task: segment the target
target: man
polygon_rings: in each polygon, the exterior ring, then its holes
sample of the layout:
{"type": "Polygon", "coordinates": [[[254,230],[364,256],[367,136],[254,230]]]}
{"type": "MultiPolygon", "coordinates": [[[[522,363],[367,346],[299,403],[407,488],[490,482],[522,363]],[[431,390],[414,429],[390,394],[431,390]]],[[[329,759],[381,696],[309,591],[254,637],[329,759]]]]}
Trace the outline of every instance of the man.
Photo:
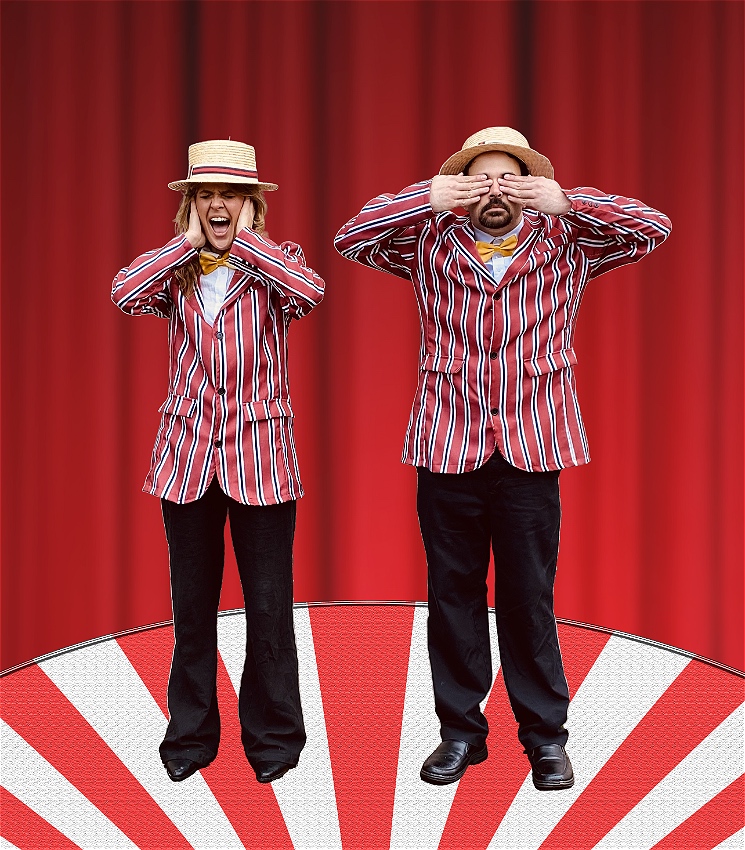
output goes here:
{"type": "Polygon", "coordinates": [[[553,166],[515,130],[498,126],[473,134],[432,180],[411,185],[397,195],[378,195],[338,232],[335,244],[343,256],[413,281],[421,320],[420,376],[405,442],[403,461],[418,467],[417,507],[428,566],[428,645],[442,742],[423,764],[420,778],[434,784],[450,784],[487,757],[487,723],[479,707],[492,682],[485,582],[491,545],[495,559],[497,629],[504,680],[536,788],[544,791],[572,787],[574,774],[565,749],[568,693],[557,636],[553,597],[560,524],[559,470],[589,461],[586,439],[575,394],[573,335],[581,296],[588,280],[621,265],[641,259],[670,234],[670,220],[637,201],[584,188],[565,192],[553,178],[553,166]],[[467,208],[468,217],[455,215],[458,207],[467,208]]]}
{"type": "Polygon", "coordinates": [[[161,249],[143,254],[114,278],[112,299],[127,314],[153,314],[169,319],[169,388],[144,490],[160,497],[169,550],[175,645],[168,689],[170,721],[159,752],[171,781],[182,781],[215,759],[221,733],[216,691],[217,654],[217,615],[224,561],[224,530],[227,514],[244,595],[247,624],[247,650],[238,699],[243,748],[259,782],[270,783],[295,766],[306,740],[300,700],[292,608],[292,555],[296,501],[303,494],[296,460],[287,368],[287,336],[291,321],[305,316],[323,298],[324,282],[305,262],[300,246],[288,241],[278,246],[264,234],[265,193],[279,187],[258,180],[254,148],[241,142],[213,140],[190,146],[188,178],[168,185],[183,194],[175,221],[178,235],[161,249]]]}

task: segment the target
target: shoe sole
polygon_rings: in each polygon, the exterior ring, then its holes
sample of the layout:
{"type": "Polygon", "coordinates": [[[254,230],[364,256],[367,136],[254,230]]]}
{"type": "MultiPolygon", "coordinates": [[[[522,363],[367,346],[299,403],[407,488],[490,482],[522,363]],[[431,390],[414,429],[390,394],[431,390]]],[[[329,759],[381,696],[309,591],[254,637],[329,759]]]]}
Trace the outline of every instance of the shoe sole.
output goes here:
{"type": "Polygon", "coordinates": [[[534,787],[538,790],[542,791],[561,790],[567,789],[573,787],[574,783],[574,778],[552,782],[543,782],[532,776],[534,787]]]}
{"type": "Polygon", "coordinates": [[[481,750],[471,755],[466,763],[461,770],[456,773],[446,777],[439,775],[435,775],[425,772],[423,768],[420,772],[420,778],[427,783],[435,785],[446,785],[458,781],[464,774],[469,766],[481,763],[488,757],[488,752],[486,746],[481,750]]]}

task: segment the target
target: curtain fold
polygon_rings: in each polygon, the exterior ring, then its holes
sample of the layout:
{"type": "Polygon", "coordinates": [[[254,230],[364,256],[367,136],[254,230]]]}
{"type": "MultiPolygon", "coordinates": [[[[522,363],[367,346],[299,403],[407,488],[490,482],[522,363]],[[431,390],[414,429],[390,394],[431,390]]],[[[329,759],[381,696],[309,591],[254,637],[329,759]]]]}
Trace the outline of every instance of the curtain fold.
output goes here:
{"type": "MultiPolygon", "coordinates": [[[[299,505],[295,565],[295,600],[426,599],[426,571],[415,511],[415,471],[398,463],[418,369],[419,321],[411,286],[341,259],[332,246],[334,233],[370,198],[432,176],[469,134],[488,125],[515,125],[551,161],[564,188],[586,185],[641,199],[672,217],[673,236],[649,258],[590,284],[579,319],[577,382],[594,462],[561,475],[564,511],[556,605],[557,615],[639,634],[742,668],[743,272],[743,5],[729,2],[266,2],[2,2],[2,668],[98,635],[171,618],[167,555],[158,501],[141,493],[167,384],[166,322],[122,315],[110,302],[110,281],[133,257],[170,239],[178,198],[165,184],[185,176],[188,143],[227,136],[255,145],[260,176],[281,185],[269,198],[268,231],[274,240],[297,240],[328,285],[325,303],[291,332],[291,376],[301,470],[307,495],[299,505]]],[[[221,607],[242,606],[237,574],[228,558],[221,607]]]]}

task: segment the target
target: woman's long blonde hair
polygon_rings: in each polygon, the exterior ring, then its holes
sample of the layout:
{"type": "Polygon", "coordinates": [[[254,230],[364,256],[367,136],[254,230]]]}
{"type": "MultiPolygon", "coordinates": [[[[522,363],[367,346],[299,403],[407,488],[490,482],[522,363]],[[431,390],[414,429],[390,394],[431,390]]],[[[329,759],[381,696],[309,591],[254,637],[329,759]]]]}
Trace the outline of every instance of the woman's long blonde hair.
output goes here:
{"type": "MultiPolygon", "coordinates": [[[[264,233],[267,203],[262,190],[249,184],[230,184],[231,189],[238,194],[251,197],[254,207],[254,217],[252,229],[258,233],[264,233]]],[[[195,291],[200,273],[198,256],[190,262],[177,268],[174,273],[180,289],[185,298],[189,298],[195,291]]],[[[202,184],[192,184],[183,193],[180,205],[174,220],[176,234],[187,233],[191,202],[202,184]]]]}

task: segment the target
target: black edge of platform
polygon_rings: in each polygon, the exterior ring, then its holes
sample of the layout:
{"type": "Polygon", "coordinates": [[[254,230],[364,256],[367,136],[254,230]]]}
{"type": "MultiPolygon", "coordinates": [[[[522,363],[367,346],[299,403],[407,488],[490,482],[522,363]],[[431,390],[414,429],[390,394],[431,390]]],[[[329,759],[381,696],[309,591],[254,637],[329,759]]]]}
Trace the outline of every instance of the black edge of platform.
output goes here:
{"type": "MultiPolygon", "coordinates": [[[[647,638],[609,628],[558,617],[557,623],[616,636],[661,649],[701,662],[745,679],[745,672],[697,654],[647,638]]],[[[0,672],[0,679],[25,668],[86,647],[140,632],[174,625],[173,619],[121,631],[92,639],[48,653],[31,660],[19,664],[0,672]]],[[[293,608],[330,607],[427,607],[427,603],[420,601],[360,601],[338,600],[333,601],[299,602],[293,604],[293,608]]],[[[218,618],[245,613],[245,608],[218,611],[218,618]]],[[[489,611],[494,612],[494,608],[490,606],[489,611]]]]}

